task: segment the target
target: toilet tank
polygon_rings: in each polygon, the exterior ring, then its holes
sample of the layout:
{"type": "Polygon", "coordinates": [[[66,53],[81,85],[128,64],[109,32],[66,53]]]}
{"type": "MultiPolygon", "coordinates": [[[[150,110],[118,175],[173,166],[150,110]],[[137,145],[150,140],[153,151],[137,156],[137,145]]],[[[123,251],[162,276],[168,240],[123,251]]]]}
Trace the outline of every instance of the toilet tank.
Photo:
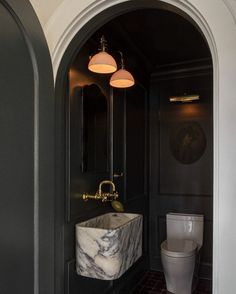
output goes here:
{"type": "Polygon", "coordinates": [[[203,215],[195,214],[190,214],[172,213],[168,213],[166,216],[167,228],[167,239],[182,239],[193,240],[197,243],[199,247],[201,247],[203,242],[203,227],[204,217],[203,215]]]}

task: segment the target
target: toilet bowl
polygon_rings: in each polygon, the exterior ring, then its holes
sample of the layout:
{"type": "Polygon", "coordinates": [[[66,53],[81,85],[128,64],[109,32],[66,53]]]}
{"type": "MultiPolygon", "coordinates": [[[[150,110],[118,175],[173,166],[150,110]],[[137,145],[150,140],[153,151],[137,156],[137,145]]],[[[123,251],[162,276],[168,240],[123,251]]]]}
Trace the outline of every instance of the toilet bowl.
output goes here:
{"type": "Polygon", "coordinates": [[[191,294],[193,290],[193,277],[196,273],[196,265],[199,260],[199,251],[202,245],[203,233],[203,215],[171,214],[167,214],[167,239],[161,245],[161,257],[166,283],[167,289],[170,293],[183,294],[191,294]]]}
{"type": "Polygon", "coordinates": [[[166,280],[167,290],[172,293],[183,294],[190,294],[192,290],[192,283],[195,266],[195,263],[198,246],[194,241],[190,240],[165,240],[161,245],[161,255],[162,263],[166,280]]]}

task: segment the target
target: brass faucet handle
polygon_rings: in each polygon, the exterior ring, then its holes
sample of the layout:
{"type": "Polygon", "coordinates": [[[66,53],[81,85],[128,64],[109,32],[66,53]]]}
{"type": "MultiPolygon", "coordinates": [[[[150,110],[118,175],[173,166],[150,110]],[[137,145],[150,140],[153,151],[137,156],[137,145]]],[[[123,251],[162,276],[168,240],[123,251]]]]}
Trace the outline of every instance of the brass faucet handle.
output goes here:
{"type": "Polygon", "coordinates": [[[88,201],[88,194],[86,193],[85,192],[82,196],[82,198],[84,201],[88,201]]]}
{"type": "Polygon", "coordinates": [[[117,191],[115,191],[112,195],[115,201],[119,196],[119,195],[117,191]]]}
{"type": "Polygon", "coordinates": [[[103,193],[102,196],[102,202],[107,202],[109,199],[109,193],[103,193]]]}
{"type": "Polygon", "coordinates": [[[101,198],[102,202],[113,201],[117,199],[118,198],[118,194],[117,192],[111,193],[107,192],[103,192],[100,196],[100,200],[101,198]]]}
{"type": "Polygon", "coordinates": [[[116,191],[112,193],[109,193],[109,200],[112,201],[116,200],[119,196],[117,191],[116,191]]]}

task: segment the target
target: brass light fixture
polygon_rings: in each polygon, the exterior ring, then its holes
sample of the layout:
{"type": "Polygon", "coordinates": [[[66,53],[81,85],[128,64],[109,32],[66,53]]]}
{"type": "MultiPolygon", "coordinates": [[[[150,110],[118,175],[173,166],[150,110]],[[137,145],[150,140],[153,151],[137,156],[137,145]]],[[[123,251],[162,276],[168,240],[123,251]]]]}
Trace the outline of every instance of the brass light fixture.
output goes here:
{"type": "Polygon", "coordinates": [[[181,103],[191,102],[197,100],[201,99],[200,98],[200,96],[198,95],[184,95],[182,96],[175,96],[169,97],[169,101],[172,102],[183,102],[181,103]]]}
{"type": "Polygon", "coordinates": [[[119,51],[119,52],[121,56],[121,68],[112,75],[110,80],[110,84],[112,87],[121,88],[127,88],[133,86],[135,83],[134,79],[131,73],[126,70],[124,65],[124,61],[122,52],[119,51]]]}
{"type": "Polygon", "coordinates": [[[100,52],[94,55],[90,60],[88,65],[88,69],[91,71],[96,73],[107,74],[115,72],[117,69],[117,65],[115,60],[111,55],[106,52],[107,43],[104,36],[102,36],[100,42],[101,45],[100,52]]]}

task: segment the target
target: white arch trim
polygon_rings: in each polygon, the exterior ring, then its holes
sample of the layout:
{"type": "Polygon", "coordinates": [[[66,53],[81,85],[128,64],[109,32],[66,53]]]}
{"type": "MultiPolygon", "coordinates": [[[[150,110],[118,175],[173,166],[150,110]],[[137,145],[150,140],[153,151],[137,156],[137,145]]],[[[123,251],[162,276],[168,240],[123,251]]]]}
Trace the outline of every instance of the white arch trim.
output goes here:
{"type": "MultiPolygon", "coordinates": [[[[51,17],[44,28],[50,51],[53,64],[54,73],[54,77],[56,77],[57,72],[60,62],[65,51],[73,38],[88,21],[104,10],[117,4],[131,1],[133,0],[112,0],[108,1],[104,0],[95,0],[97,1],[89,0],[80,1],[74,0],[64,0],[51,17]]],[[[194,2],[190,0],[157,0],[157,1],[171,4],[181,9],[194,19],[196,23],[200,26],[210,45],[214,42],[213,36],[205,18],[201,14],[201,10],[197,9],[191,2],[194,2]]],[[[211,49],[212,51],[214,46],[213,45],[211,49]]]]}
{"type": "MultiPolygon", "coordinates": [[[[236,178],[235,166],[236,164],[236,154],[235,150],[236,142],[236,136],[233,136],[236,123],[236,117],[235,113],[236,109],[235,96],[236,74],[236,34],[235,17],[225,4],[224,0],[214,0],[214,4],[209,0],[156,0],[171,4],[182,10],[192,18],[198,25],[202,31],[209,45],[212,54],[214,70],[214,218],[213,241],[214,246],[213,255],[213,294],[234,293],[236,286],[236,280],[233,273],[236,266],[236,256],[235,252],[236,244],[236,234],[231,234],[230,227],[236,227],[236,221],[234,217],[234,207],[236,207],[236,200],[234,188],[234,182],[236,178]]],[[[45,32],[51,54],[55,79],[61,61],[66,49],[73,38],[88,21],[104,10],[117,4],[133,0],[80,0],[64,0],[52,16],[47,24],[45,28],[45,32]]]]}

